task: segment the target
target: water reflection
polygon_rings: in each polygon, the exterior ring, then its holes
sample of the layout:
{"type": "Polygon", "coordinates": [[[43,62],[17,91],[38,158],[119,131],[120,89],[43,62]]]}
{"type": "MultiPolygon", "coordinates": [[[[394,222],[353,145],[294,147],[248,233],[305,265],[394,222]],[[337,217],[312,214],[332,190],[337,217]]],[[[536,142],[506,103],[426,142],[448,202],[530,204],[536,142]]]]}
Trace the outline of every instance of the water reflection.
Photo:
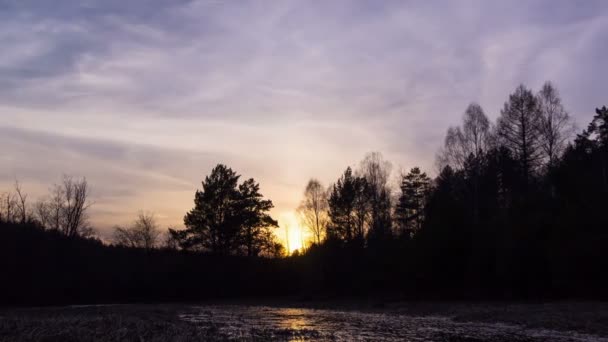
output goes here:
{"type": "Polygon", "coordinates": [[[299,330],[308,329],[313,329],[314,327],[313,321],[309,319],[306,315],[306,311],[302,309],[292,308],[287,308],[285,309],[281,309],[278,313],[278,320],[277,324],[280,328],[287,329],[299,330]]]}
{"type": "Polygon", "coordinates": [[[446,317],[413,317],[396,314],[290,308],[282,308],[247,306],[204,306],[195,308],[195,312],[181,315],[180,317],[229,340],[290,341],[460,341],[589,341],[608,341],[599,337],[568,332],[527,329],[521,326],[499,324],[463,322],[456,322],[446,317]]]}

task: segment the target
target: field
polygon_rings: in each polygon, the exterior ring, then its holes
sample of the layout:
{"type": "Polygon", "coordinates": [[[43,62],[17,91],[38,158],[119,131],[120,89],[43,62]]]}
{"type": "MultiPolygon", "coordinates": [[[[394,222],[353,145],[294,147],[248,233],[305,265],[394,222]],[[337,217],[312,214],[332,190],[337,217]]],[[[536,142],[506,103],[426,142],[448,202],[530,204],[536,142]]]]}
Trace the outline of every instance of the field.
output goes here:
{"type": "Polygon", "coordinates": [[[67,307],[0,309],[0,341],[211,341],[459,341],[608,341],[608,303],[566,302],[542,304],[538,303],[429,303],[336,302],[291,304],[268,302],[264,304],[231,302],[196,304],[75,306],[67,307]]]}

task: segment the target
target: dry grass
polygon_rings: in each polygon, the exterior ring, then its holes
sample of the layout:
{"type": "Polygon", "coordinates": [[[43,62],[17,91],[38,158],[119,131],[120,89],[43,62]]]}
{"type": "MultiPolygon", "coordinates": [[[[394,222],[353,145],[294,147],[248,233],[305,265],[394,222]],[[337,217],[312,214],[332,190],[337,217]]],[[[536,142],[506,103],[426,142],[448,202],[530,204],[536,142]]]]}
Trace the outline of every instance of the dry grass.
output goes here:
{"type": "Polygon", "coordinates": [[[196,340],[215,341],[221,341],[225,340],[211,328],[201,329],[193,325],[178,319],[174,306],[105,306],[103,307],[57,308],[41,309],[23,309],[0,312],[0,341],[44,341],[48,342],[95,341],[190,341],[196,340]]]}

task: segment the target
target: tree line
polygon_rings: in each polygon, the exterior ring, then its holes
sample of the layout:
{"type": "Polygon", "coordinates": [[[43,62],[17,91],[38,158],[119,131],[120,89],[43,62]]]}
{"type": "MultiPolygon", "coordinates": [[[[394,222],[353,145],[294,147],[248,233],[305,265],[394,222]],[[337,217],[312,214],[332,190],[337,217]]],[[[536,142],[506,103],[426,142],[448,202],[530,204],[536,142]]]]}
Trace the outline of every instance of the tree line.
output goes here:
{"type": "MultiPolygon", "coordinates": [[[[263,198],[259,185],[254,179],[250,178],[239,184],[240,175],[225,165],[219,164],[211,172],[202,183],[202,190],[195,191],[194,208],[185,215],[184,222],[186,229],[181,230],[170,228],[163,234],[153,212],[141,211],[130,225],[123,226],[119,225],[114,226],[110,244],[148,250],[156,248],[180,249],[204,252],[219,255],[236,255],[278,257],[285,254],[284,247],[277,240],[272,230],[278,227],[278,222],[267,213],[273,206],[272,201],[263,198]]],[[[89,210],[92,204],[90,200],[90,188],[85,178],[79,179],[69,176],[64,176],[61,182],[52,186],[48,194],[31,205],[19,181],[15,181],[13,190],[0,194],[0,223],[33,224],[45,229],[59,232],[69,237],[94,237],[95,232],[89,221],[89,210]]]]}
{"type": "MultiPolygon", "coordinates": [[[[289,281],[295,288],[284,293],[321,293],[362,294],[389,291],[404,295],[533,296],[600,295],[608,282],[603,270],[607,268],[608,219],[604,213],[608,203],[608,108],[597,108],[588,126],[579,134],[554,85],[547,81],[537,93],[520,84],[508,97],[495,122],[491,122],[481,105],[473,102],[466,108],[460,125],[448,128],[443,145],[435,157],[439,175],[433,178],[417,166],[394,177],[391,163],[378,152],[369,153],[356,167],[347,167],[335,182],[327,187],[314,177],[306,184],[301,203],[297,209],[302,225],[310,230],[311,240],[307,247],[289,258],[273,232],[279,225],[269,214],[274,204],[262,195],[259,184],[253,179],[241,180],[241,176],[227,166],[220,164],[213,168],[194,195],[194,207],[184,215],[184,229],[170,229],[162,233],[152,213],[142,211],[131,225],[114,227],[111,253],[118,259],[124,249],[144,251],[136,258],[157,258],[159,270],[147,269],[168,284],[175,274],[170,270],[185,262],[178,274],[182,283],[193,276],[195,255],[209,255],[204,263],[214,276],[225,277],[222,265],[232,264],[238,272],[250,274],[258,283],[289,281]],[[260,256],[282,261],[257,264],[255,270],[267,278],[261,279],[244,271],[260,256]]],[[[90,190],[86,180],[65,176],[42,200],[30,205],[19,183],[0,197],[0,226],[28,225],[77,240],[91,236],[92,230],[88,220],[90,190]]]]}
{"type": "Polygon", "coordinates": [[[502,288],[508,292],[519,286],[521,291],[549,292],[555,289],[576,288],[587,281],[587,288],[595,288],[606,281],[601,269],[608,266],[608,256],[601,245],[608,242],[608,220],[603,213],[608,204],[607,170],[608,148],[607,107],[597,108],[589,126],[578,134],[555,86],[547,81],[537,93],[520,84],[508,97],[495,123],[491,122],[479,104],[473,102],[465,109],[461,125],[448,128],[443,146],[437,153],[438,176],[432,179],[417,166],[399,176],[398,187],[390,187],[391,164],[378,153],[369,153],[356,169],[348,167],[336,182],[326,189],[314,178],[307,183],[299,210],[303,223],[314,235],[313,250],[323,245],[341,249],[363,248],[391,256],[390,265],[398,258],[401,264],[393,266],[399,270],[407,269],[405,278],[440,288],[443,282],[455,283],[454,288],[502,288]]]}
{"type": "MultiPolygon", "coordinates": [[[[505,103],[496,123],[492,124],[479,104],[471,103],[465,110],[462,125],[448,128],[443,146],[436,156],[439,175],[436,179],[432,179],[418,167],[413,167],[410,171],[399,176],[399,188],[393,189],[389,184],[391,173],[391,163],[383,159],[381,154],[376,152],[368,154],[355,171],[349,166],[337,181],[327,189],[316,179],[311,179],[306,186],[302,202],[298,210],[303,223],[311,232],[314,237],[314,243],[320,244],[323,239],[337,239],[345,243],[356,243],[363,246],[374,244],[374,240],[390,238],[410,239],[424,228],[426,219],[430,215],[428,206],[444,182],[454,177],[467,184],[466,194],[471,200],[467,207],[472,224],[480,224],[480,215],[489,213],[487,207],[482,208],[481,192],[490,190],[492,184],[495,188],[494,200],[500,197],[519,195],[527,198],[533,190],[542,191],[547,190],[555,194],[554,174],[561,165],[564,152],[574,150],[580,143],[580,138],[573,144],[568,144],[574,133],[574,124],[563,105],[557,89],[548,81],[536,95],[523,85],[518,86],[505,103]],[[495,184],[481,183],[482,174],[494,179],[495,184]]],[[[594,123],[603,120],[596,116],[594,123]]]]}
{"type": "Polygon", "coordinates": [[[0,194],[0,223],[7,223],[34,224],[46,229],[58,231],[69,237],[88,237],[95,233],[89,221],[88,210],[92,204],[90,200],[90,188],[85,178],[78,179],[71,176],[64,175],[61,181],[55,184],[49,189],[49,193],[37,201],[30,204],[29,197],[24,191],[20,182],[15,180],[13,189],[0,194]]]}
{"type": "Polygon", "coordinates": [[[24,305],[94,303],[129,301],[175,301],[244,296],[264,296],[293,294],[294,288],[278,288],[274,285],[286,280],[297,285],[299,276],[284,257],[284,249],[276,240],[272,230],[278,223],[267,214],[273,203],[261,196],[258,183],[251,178],[239,183],[240,176],[224,165],[217,165],[202,183],[202,189],[195,192],[194,208],[185,215],[186,230],[167,229],[164,233],[152,212],[140,211],[132,224],[114,227],[110,241],[101,241],[90,223],[91,190],[86,179],[64,176],[59,183],[50,187],[49,194],[36,201],[30,201],[17,180],[12,190],[2,193],[0,211],[0,267],[3,279],[0,283],[0,305],[24,305]]]}

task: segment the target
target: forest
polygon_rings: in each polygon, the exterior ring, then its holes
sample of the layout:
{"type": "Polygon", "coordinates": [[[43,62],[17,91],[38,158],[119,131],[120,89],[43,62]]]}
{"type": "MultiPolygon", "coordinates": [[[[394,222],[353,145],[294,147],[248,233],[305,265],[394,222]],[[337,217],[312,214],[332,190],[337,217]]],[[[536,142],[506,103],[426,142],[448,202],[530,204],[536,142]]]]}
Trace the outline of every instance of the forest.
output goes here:
{"type": "Polygon", "coordinates": [[[111,240],[102,242],[89,222],[90,187],[86,179],[66,176],[51,188],[47,196],[33,203],[18,182],[0,195],[0,267],[2,274],[0,303],[9,305],[184,301],[231,298],[265,297],[320,298],[386,296],[411,299],[549,299],[575,298],[608,299],[608,248],[608,107],[590,109],[588,125],[578,130],[553,83],[546,82],[538,92],[520,84],[508,97],[495,122],[491,122],[481,106],[473,102],[465,109],[461,125],[448,128],[442,148],[436,153],[437,177],[429,178],[430,171],[414,167],[399,175],[396,187],[392,165],[378,152],[368,153],[358,165],[348,167],[327,187],[313,177],[305,187],[298,215],[313,237],[307,246],[289,255],[274,233],[279,224],[270,214],[273,202],[262,195],[262,186],[251,178],[245,179],[227,165],[219,164],[202,180],[202,187],[195,192],[192,209],[184,208],[184,229],[160,229],[153,213],[142,211],[130,226],[115,226],[111,240]]]}

